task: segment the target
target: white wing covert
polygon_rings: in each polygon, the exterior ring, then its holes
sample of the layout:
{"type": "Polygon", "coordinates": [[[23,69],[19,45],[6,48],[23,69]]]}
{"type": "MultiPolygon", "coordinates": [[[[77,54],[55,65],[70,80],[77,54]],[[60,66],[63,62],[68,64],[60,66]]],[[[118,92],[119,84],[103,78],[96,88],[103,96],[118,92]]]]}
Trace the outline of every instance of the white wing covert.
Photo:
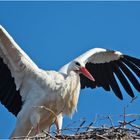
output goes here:
{"type": "Polygon", "coordinates": [[[22,98],[20,94],[20,88],[21,86],[25,75],[31,71],[34,71],[38,69],[38,68],[36,65],[25,53],[16,43],[13,39],[8,33],[1,25],[0,28],[0,100],[3,105],[5,105],[6,108],[15,115],[17,115],[22,105],[22,98]]]}

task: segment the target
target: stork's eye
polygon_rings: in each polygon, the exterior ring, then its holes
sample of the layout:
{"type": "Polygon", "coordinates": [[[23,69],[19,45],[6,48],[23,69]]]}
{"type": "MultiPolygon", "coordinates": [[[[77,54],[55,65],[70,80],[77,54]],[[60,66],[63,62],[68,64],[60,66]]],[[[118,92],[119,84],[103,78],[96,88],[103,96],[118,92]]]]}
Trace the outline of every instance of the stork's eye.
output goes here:
{"type": "Polygon", "coordinates": [[[75,63],[77,66],[81,66],[79,62],[75,62],[75,63]]]}

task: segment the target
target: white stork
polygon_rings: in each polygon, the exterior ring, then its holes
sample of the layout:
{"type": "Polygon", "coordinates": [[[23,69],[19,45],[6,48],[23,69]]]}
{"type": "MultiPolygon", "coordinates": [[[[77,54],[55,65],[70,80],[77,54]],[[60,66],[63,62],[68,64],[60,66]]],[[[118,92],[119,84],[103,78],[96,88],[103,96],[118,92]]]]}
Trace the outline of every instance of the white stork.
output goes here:
{"type": "MultiPolygon", "coordinates": [[[[86,87],[91,88],[101,87],[105,90],[108,91],[112,90],[118,98],[123,99],[123,96],[116,80],[117,77],[120,82],[126,91],[133,99],[134,94],[132,89],[130,83],[131,82],[135,89],[140,93],[140,85],[139,81],[140,75],[140,59],[125,55],[118,51],[114,51],[100,48],[95,48],[88,51],[67,64],[62,67],[59,72],[53,71],[47,71],[40,69],[16,43],[13,39],[4,28],[0,25],[0,100],[3,105],[12,113],[17,117],[17,121],[15,129],[10,137],[25,136],[28,134],[32,127],[36,130],[40,129],[41,130],[48,128],[55,122],[57,129],[61,129],[63,116],[64,114],[68,115],[72,115],[76,109],[79,96],[80,90],[86,88],[86,87]],[[40,107],[46,107],[47,109],[42,108],[40,107]]],[[[30,133],[30,136],[34,135],[35,130],[30,133]]]]}

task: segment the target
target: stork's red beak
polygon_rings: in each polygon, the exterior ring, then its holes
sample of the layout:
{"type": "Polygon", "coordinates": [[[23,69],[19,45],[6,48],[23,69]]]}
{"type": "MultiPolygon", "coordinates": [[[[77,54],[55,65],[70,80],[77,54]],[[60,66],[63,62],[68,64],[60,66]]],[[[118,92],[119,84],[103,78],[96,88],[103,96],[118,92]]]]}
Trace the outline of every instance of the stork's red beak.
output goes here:
{"type": "Polygon", "coordinates": [[[89,79],[93,81],[95,81],[95,79],[93,77],[85,67],[81,67],[79,70],[81,73],[89,79]]]}

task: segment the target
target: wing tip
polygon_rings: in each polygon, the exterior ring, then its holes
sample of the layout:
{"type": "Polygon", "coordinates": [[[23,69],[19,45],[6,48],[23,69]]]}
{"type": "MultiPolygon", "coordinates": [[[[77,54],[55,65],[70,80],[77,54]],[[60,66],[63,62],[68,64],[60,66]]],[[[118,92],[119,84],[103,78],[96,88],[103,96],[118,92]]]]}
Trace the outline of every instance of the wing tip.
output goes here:
{"type": "Polygon", "coordinates": [[[120,100],[123,101],[123,97],[119,97],[120,100]]]}
{"type": "Polygon", "coordinates": [[[121,92],[121,90],[119,94],[117,94],[114,92],[117,97],[121,100],[123,100],[123,96],[121,92]]]}

